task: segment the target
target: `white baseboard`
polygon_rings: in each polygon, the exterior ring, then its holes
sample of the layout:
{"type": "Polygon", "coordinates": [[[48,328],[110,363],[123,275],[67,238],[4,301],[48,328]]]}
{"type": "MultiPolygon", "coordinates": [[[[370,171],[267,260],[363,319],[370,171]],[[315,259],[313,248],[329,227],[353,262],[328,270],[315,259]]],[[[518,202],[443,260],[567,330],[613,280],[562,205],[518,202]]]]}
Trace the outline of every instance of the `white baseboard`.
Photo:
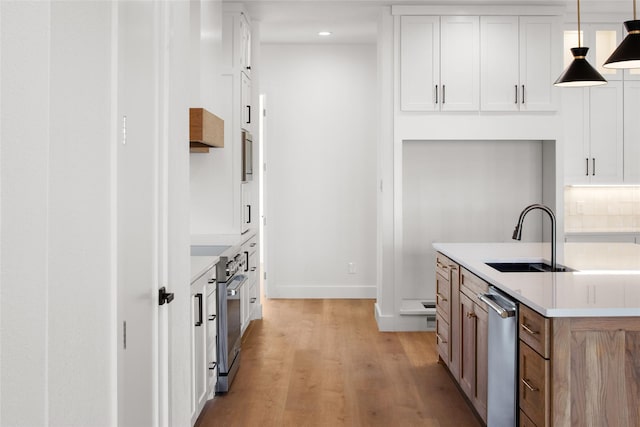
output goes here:
{"type": "Polygon", "coordinates": [[[375,307],[375,316],[379,331],[384,332],[404,332],[427,331],[433,331],[433,328],[428,325],[426,316],[414,315],[381,315],[378,304],[376,302],[375,307]]]}
{"type": "Polygon", "coordinates": [[[270,298],[311,299],[376,299],[376,286],[326,285],[327,286],[319,285],[317,286],[279,286],[270,289],[270,298]]]}

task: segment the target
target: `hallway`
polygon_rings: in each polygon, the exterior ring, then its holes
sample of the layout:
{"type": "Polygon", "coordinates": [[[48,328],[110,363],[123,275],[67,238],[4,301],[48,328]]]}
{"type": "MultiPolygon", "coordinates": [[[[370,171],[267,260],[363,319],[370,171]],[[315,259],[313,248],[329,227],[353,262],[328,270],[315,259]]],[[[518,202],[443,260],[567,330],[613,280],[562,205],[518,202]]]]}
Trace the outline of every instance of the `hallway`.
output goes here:
{"type": "Polygon", "coordinates": [[[227,426],[451,426],[459,427],[480,425],[443,367],[437,363],[434,333],[421,332],[387,333],[378,332],[374,316],[374,300],[265,300],[264,305],[264,318],[253,322],[244,336],[241,367],[229,393],[208,403],[196,427],[227,426]]]}

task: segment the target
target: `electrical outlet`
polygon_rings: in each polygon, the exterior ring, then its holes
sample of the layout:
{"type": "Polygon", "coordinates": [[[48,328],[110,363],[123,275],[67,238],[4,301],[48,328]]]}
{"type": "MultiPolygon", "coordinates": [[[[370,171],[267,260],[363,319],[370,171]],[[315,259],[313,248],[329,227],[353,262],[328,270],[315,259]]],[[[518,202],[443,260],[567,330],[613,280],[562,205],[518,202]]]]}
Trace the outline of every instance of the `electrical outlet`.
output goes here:
{"type": "Polygon", "coordinates": [[[356,267],[354,262],[349,262],[348,265],[348,273],[351,274],[355,274],[356,272],[356,267]]]}

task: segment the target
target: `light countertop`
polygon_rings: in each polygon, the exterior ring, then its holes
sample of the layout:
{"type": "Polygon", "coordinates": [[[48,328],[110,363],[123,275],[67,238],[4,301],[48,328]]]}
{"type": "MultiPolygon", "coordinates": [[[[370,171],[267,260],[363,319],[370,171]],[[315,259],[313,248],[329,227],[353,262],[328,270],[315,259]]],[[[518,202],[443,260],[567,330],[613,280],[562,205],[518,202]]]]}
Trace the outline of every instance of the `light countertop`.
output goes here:
{"type": "Polygon", "coordinates": [[[255,230],[251,230],[244,234],[213,234],[191,235],[191,246],[210,246],[227,247],[217,255],[191,255],[191,283],[193,283],[217,264],[221,256],[232,256],[239,251],[241,246],[247,241],[256,235],[255,230]]]}
{"type": "Polygon", "coordinates": [[[484,264],[488,262],[550,260],[550,243],[434,243],[433,247],[479,277],[543,315],[547,317],[595,317],[640,316],[640,245],[629,243],[569,243],[559,244],[558,251],[564,253],[564,259],[560,263],[577,271],[572,272],[526,273],[502,273],[484,264]]]}

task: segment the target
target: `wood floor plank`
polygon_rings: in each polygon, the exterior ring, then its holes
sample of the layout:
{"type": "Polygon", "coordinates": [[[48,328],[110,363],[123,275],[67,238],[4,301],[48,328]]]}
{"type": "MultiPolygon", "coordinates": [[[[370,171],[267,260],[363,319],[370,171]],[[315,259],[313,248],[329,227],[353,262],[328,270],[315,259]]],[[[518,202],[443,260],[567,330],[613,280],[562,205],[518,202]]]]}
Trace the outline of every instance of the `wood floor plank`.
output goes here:
{"type": "Polygon", "coordinates": [[[400,333],[378,332],[375,320],[372,300],[268,300],[263,302],[263,320],[253,321],[243,340],[241,367],[228,393],[218,396],[207,404],[196,426],[201,427],[224,426],[396,426],[473,427],[480,425],[443,366],[437,363],[435,336],[429,332],[404,332],[400,333]]]}

